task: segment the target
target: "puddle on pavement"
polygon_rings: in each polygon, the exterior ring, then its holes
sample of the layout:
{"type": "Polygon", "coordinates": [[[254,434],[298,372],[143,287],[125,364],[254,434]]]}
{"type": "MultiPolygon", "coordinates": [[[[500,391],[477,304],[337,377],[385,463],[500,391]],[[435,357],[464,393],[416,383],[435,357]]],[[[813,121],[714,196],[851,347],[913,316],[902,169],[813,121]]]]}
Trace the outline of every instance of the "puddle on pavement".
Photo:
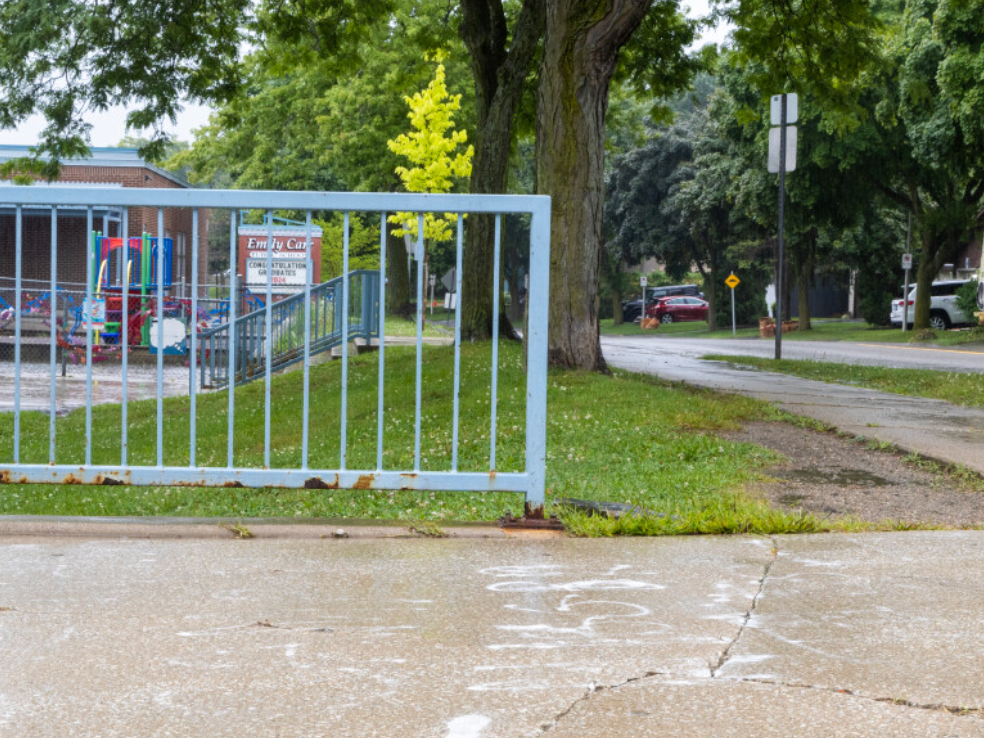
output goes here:
{"type": "MultiPolygon", "coordinates": [[[[885,478],[860,469],[836,469],[802,468],[803,469],[779,470],[772,473],[776,476],[786,480],[811,484],[826,484],[845,487],[854,486],[873,487],[890,486],[894,483],[885,478]]],[[[790,498],[795,498],[795,495],[786,495],[790,498]]]]}

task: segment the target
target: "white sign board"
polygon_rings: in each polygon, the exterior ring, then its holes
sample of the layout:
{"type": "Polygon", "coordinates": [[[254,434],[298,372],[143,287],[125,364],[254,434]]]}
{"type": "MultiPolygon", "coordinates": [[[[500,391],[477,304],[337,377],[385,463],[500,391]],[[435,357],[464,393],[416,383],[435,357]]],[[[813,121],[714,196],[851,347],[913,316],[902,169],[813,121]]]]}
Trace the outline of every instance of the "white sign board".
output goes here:
{"type": "Polygon", "coordinates": [[[912,253],[904,253],[902,256],[902,270],[910,270],[912,267],[912,253]]]}
{"type": "Polygon", "coordinates": [[[436,284],[436,275],[432,274],[430,274],[428,278],[428,280],[429,286],[434,287],[436,284]]]}
{"type": "Polygon", "coordinates": [[[644,289],[647,285],[648,281],[647,276],[644,275],[640,277],[640,286],[644,289]]]}
{"type": "MultiPolygon", "coordinates": [[[[789,125],[797,122],[798,118],[798,97],[796,93],[787,93],[786,98],[787,103],[786,124],[789,125]]],[[[781,125],[781,115],[782,95],[772,95],[770,102],[770,123],[773,127],[781,125]]]]}
{"type": "MultiPolygon", "coordinates": [[[[779,152],[780,148],[780,136],[781,128],[771,128],[769,134],[768,173],[778,173],[780,168],[779,152]]],[[[797,126],[786,126],[786,149],[785,172],[793,172],[796,167],[797,126]]]]}
{"type": "MultiPolygon", "coordinates": [[[[272,283],[277,293],[284,291],[275,288],[283,287],[303,288],[306,282],[306,261],[299,259],[284,259],[277,257],[272,260],[272,283]]],[[[253,290],[262,289],[267,285],[267,260],[263,258],[247,258],[246,263],[246,282],[253,290]]]]}

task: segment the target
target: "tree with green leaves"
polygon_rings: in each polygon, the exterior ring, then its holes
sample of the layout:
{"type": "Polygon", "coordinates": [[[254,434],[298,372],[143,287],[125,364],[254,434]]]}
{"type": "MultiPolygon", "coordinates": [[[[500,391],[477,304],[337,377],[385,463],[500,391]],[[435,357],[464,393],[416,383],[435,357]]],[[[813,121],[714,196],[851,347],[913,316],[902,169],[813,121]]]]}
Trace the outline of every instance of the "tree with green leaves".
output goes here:
{"type": "MultiPolygon", "coordinates": [[[[424,90],[403,98],[410,109],[409,115],[411,130],[388,141],[387,145],[392,152],[409,161],[412,167],[398,166],[396,172],[408,192],[431,193],[445,193],[451,191],[457,179],[467,178],[471,172],[474,149],[470,145],[461,152],[458,148],[467,143],[467,131],[455,129],[454,116],[461,106],[461,95],[449,95],[446,87],[444,65],[438,61],[434,77],[424,90]]],[[[423,213],[422,226],[413,212],[397,212],[389,217],[389,222],[398,226],[392,233],[407,239],[408,251],[411,240],[419,240],[427,251],[417,269],[430,267],[435,245],[450,242],[453,237],[452,228],[459,216],[453,213],[446,213],[442,216],[434,213],[423,213]]],[[[423,311],[423,304],[417,304],[417,311],[423,311]]]]}
{"type": "MultiPolygon", "coordinates": [[[[388,148],[394,153],[409,160],[413,167],[397,166],[396,172],[408,192],[423,193],[448,193],[452,188],[456,179],[469,177],[475,148],[469,146],[463,151],[458,151],[459,146],[467,143],[467,130],[455,130],[454,113],[461,108],[461,95],[449,95],[446,87],[444,65],[438,62],[434,78],[423,91],[403,97],[410,109],[409,116],[412,130],[388,141],[388,148]]],[[[422,238],[429,241],[446,242],[452,239],[452,225],[457,222],[457,214],[446,214],[443,218],[433,213],[425,213],[422,238]]],[[[388,220],[400,226],[394,235],[418,238],[418,222],[413,213],[395,213],[388,220]]]]}
{"type": "MultiPolygon", "coordinates": [[[[434,67],[424,56],[444,49],[449,91],[463,96],[455,121],[460,128],[470,128],[474,115],[466,54],[456,35],[456,24],[447,17],[446,8],[431,0],[409,0],[392,4],[391,23],[376,23],[348,60],[320,55],[318,35],[301,33],[288,41],[269,38],[266,46],[248,57],[244,94],[218,109],[206,127],[199,130],[191,153],[182,156],[197,180],[241,188],[373,191],[396,191],[402,183],[394,171],[406,161],[389,149],[387,143],[406,129],[407,109],[401,100],[408,90],[421,89],[433,75],[434,67]]],[[[395,235],[396,225],[388,228],[388,252],[394,257],[387,266],[387,311],[393,314],[409,314],[411,293],[406,260],[394,256],[404,252],[404,238],[395,235]]]]}
{"type": "Polygon", "coordinates": [[[984,205],[984,121],[973,114],[984,94],[984,77],[979,75],[984,37],[981,26],[962,28],[962,21],[981,17],[982,10],[959,0],[908,0],[901,21],[887,37],[883,73],[870,92],[883,144],[869,156],[865,169],[887,199],[911,212],[918,242],[917,291],[914,324],[917,329],[929,327],[931,283],[945,264],[953,260],[975,226],[981,222],[984,205]]]}
{"type": "Polygon", "coordinates": [[[238,91],[242,78],[238,56],[252,6],[247,0],[170,0],[165,4],[154,2],[103,3],[92,0],[5,0],[0,9],[0,128],[12,128],[36,112],[47,119],[33,162],[19,162],[18,166],[32,168],[48,177],[57,175],[59,160],[87,154],[90,125],[82,118],[88,110],[105,110],[117,104],[130,108],[125,119],[130,129],[151,128],[152,134],[140,153],[151,160],[162,159],[168,138],[162,124],[174,121],[183,100],[209,103],[228,100],[238,91]]]}
{"type": "Polygon", "coordinates": [[[150,161],[162,159],[169,136],[163,126],[174,121],[184,101],[223,105],[242,93],[245,77],[240,50],[251,44],[283,63],[332,58],[336,69],[351,69],[365,38],[391,13],[396,0],[260,0],[137,0],[105,3],[97,0],[4,0],[0,9],[0,128],[13,128],[36,112],[48,121],[30,160],[12,163],[12,167],[56,177],[62,160],[88,154],[90,124],[85,122],[85,114],[121,105],[127,109],[126,122],[130,130],[151,129],[151,135],[139,153],[150,161]]]}

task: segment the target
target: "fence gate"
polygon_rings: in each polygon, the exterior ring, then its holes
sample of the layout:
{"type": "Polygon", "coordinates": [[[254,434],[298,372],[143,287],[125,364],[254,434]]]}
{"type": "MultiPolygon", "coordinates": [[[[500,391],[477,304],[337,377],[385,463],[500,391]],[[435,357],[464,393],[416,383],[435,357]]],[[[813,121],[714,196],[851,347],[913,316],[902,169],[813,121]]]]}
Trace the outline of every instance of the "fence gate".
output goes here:
{"type": "MultiPolygon", "coordinates": [[[[0,199],[0,483],[304,488],[524,493],[528,516],[542,514],[544,495],[550,204],[547,197],[234,191],[2,185],[0,199]],[[396,214],[422,235],[425,214],[463,216],[451,221],[457,299],[444,327],[430,328],[454,348],[425,349],[424,238],[387,254],[387,218],[396,214]],[[266,213],[267,237],[257,264],[267,283],[245,302],[233,291],[223,296],[204,284],[207,223],[229,220],[229,265],[238,263],[237,213],[245,209],[266,213]],[[488,346],[461,346],[463,217],[495,219],[494,273],[487,282],[494,301],[493,339],[488,346]],[[517,350],[500,357],[499,329],[502,233],[529,241],[525,373],[517,350]],[[415,321],[396,346],[384,329],[387,269],[410,258],[411,300],[415,293],[415,321]],[[313,218],[327,218],[322,247],[340,252],[341,277],[313,285],[311,233],[313,218]],[[305,254],[279,252],[272,226],[274,211],[291,213],[307,222],[305,254]],[[331,390],[312,382],[312,358],[333,348],[342,355],[331,390]],[[190,243],[190,261],[181,248],[174,263],[172,249],[155,246],[160,237],[190,243]],[[348,354],[355,337],[378,353],[357,359],[348,354]],[[274,383],[274,373],[295,363],[303,369],[274,383]],[[108,250],[123,236],[134,236],[128,249],[108,250]],[[508,391],[510,419],[498,417],[508,391]],[[368,250],[366,233],[378,227],[368,250]],[[351,253],[357,229],[359,254],[351,253]]],[[[509,284],[511,300],[519,300],[525,284],[509,284]]]]}

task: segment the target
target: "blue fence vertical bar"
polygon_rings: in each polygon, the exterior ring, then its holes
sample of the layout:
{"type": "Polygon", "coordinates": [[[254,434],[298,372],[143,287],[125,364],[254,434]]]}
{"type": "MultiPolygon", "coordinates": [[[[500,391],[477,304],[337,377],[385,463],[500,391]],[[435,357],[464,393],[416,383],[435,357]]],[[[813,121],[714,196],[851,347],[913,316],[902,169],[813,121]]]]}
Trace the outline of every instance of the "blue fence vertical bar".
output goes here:
{"type": "Polygon", "coordinates": [[[302,456],[301,469],[307,469],[309,448],[310,376],[311,323],[312,319],[311,288],[313,277],[312,236],[312,215],[310,209],[306,212],[305,231],[305,274],[304,297],[304,314],[305,318],[304,329],[303,403],[302,420],[302,456]]]}
{"type": "Polygon", "coordinates": [[[526,472],[528,479],[526,494],[526,511],[528,515],[541,515],[545,500],[546,430],[547,407],[546,388],[547,382],[550,245],[550,228],[551,202],[549,198],[538,198],[531,215],[530,250],[530,282],[527,297],[528,314],[526,342],[527,405],[526,412],[526,472]]]}
{"type": "Polygon", "coordinates": [[[157,229],[157,260],[156,271],[157,293],[157,322],[156,326],[157,348],[157,463],[157,467],[163,467],[164,463],[163,424],[163,374],[164,342],[163,338],[164,310],[163,296],[164,284],[164,217],[162,208],[158,208],[157,229]]]}
{"type": "Polygon", "coordinates": [[[422,346],[424,305],[423,288],[424,232],[425,218],[422,212],[418,217],[418,235],[415,252],[415,256],[417,271],[416,308],[417,329],[416,337],[415,412],[415,433],[414,472],[420,471],[421,448],[421,425],[422,369],[422,346]]]}
{"type": "Polygon", "coordinates": [[[15,215],[15,319],[15,343],[14,347],[15,363],[14,386],[14,421],[13,460],[15,464],[20,463],[20,424],[21,418],[20,407],[22,319],[22,250],[22,241],[23,231],[22,222],[23,208],[18,204],[15,215]]]}
{"type": "Polygon", "coordinates": [[[492,288],[493,292],[492,356],[491,377],[490,420],[490,468],[494,471],[496,467],[497,411],[498,364],[499,332],[500,292],[501,219],[501,214],[496,214],[494,230],[494,259],[492,288]]]}
{"type": "Polygon", "coordinates": [[[189,467],[194,467],[196,463],[197,431],[196,425],[197,417],[197,398],[196,375],[198,321],[198,306],[199,230],[199,212],[197,208],[192,211],[192,276],[191,313],[189,321],[190,334],[189,361],[190,427],[189,467]]]}
{"type": "Polygon", "coordinates": [[[49,464],[55,464],[57,390],[56,389],[57,361],[57,325],[58,315],[57,254],[57,240],[58,236],[57,221],[57,208],[53,206],[51,210],[50,239],[50,284],[49,303],[50,323],[49,327],[50,355],[49,359],[50,369],[49,408],[49,464]]]}
{"type": "Polygon", "coordinates": [[[263,340],[263,347],[265,363],[264,396],[264,468],[270,468],[271,462],[271,382],[273,345],[274,341],[272,317],[273,311],[272,289],[273,281],[273,211],[266,210],[267,228],[266,262],[265,325],[263,340]]]}
{"type": "MultiPolygon", "coordinates": [[[[122,214],[121,235],[123,239],[122,250],[124,255],[123,262],[121,313],[122,376],[121,393],[121,466],[127,466],[128,451],[128,371],[130,303],[129,288],[131,277],[131,254],[129,246],[128,213],[128,208],[124,208],[122,214]]],[[[143,304],[139,305],[137,314],[143,309],[143,304]]]]}
{"type": "Polygon", "coordinates": [[[459,213],[457,223],[455,275],[454,283],[455,287],[454,296],[455,322],[454,347],[453,408],[452,452],[452,460],[451,471],[455,473],[458,469],[458,458],[460,411],[460,361],[461,339],[461,294],[463,250],[463,214],[459,213]]]}
{"type": "Polygon", "coordinates": [[[236,381],[236,324],[238,298],[237,277],[238,266],[237,251],[237,215],[235,210],[230,210],[230,234],[229,305],[229,330],[226,338],[228,349],[228,408],[227,431],[227,467],[232,469],[234,464],[235,391],[236,381]]]}
{"type": "Polygon", "coordinates": [[[380,229],[380,271],[379,288],[380,292],[378,317],[379,325],[379,346],[377,391],[378,395],[377,416],[377,470],[382,471],[383,467],[384,445],[384,396],[385,374],[385,307],[387,256],[386,242],[387,238],[387,213],[382,211],[380,229]]]}
{"type": "Polygon", "coordinates": [[[342,356],[341,381],[340,438],[340,469],[346,469],[347,457],[347,400],[348,362],[350,279],[349,274],[349,241],[350,213],[345,211],[343,219],[342,311],[341,352],[342,356]]]}
{"type": "Polygon", "coordinates": [[[87,271],[86,282],[86,296],[84,305],[86,346],[86,376],[85,465],[91,465],[92,443],[92,338],[93,298],[93,283],[95,279],[95,251],[93,237],[93,209],[90,205],[87,210],[85,238],[87,271]]]}

